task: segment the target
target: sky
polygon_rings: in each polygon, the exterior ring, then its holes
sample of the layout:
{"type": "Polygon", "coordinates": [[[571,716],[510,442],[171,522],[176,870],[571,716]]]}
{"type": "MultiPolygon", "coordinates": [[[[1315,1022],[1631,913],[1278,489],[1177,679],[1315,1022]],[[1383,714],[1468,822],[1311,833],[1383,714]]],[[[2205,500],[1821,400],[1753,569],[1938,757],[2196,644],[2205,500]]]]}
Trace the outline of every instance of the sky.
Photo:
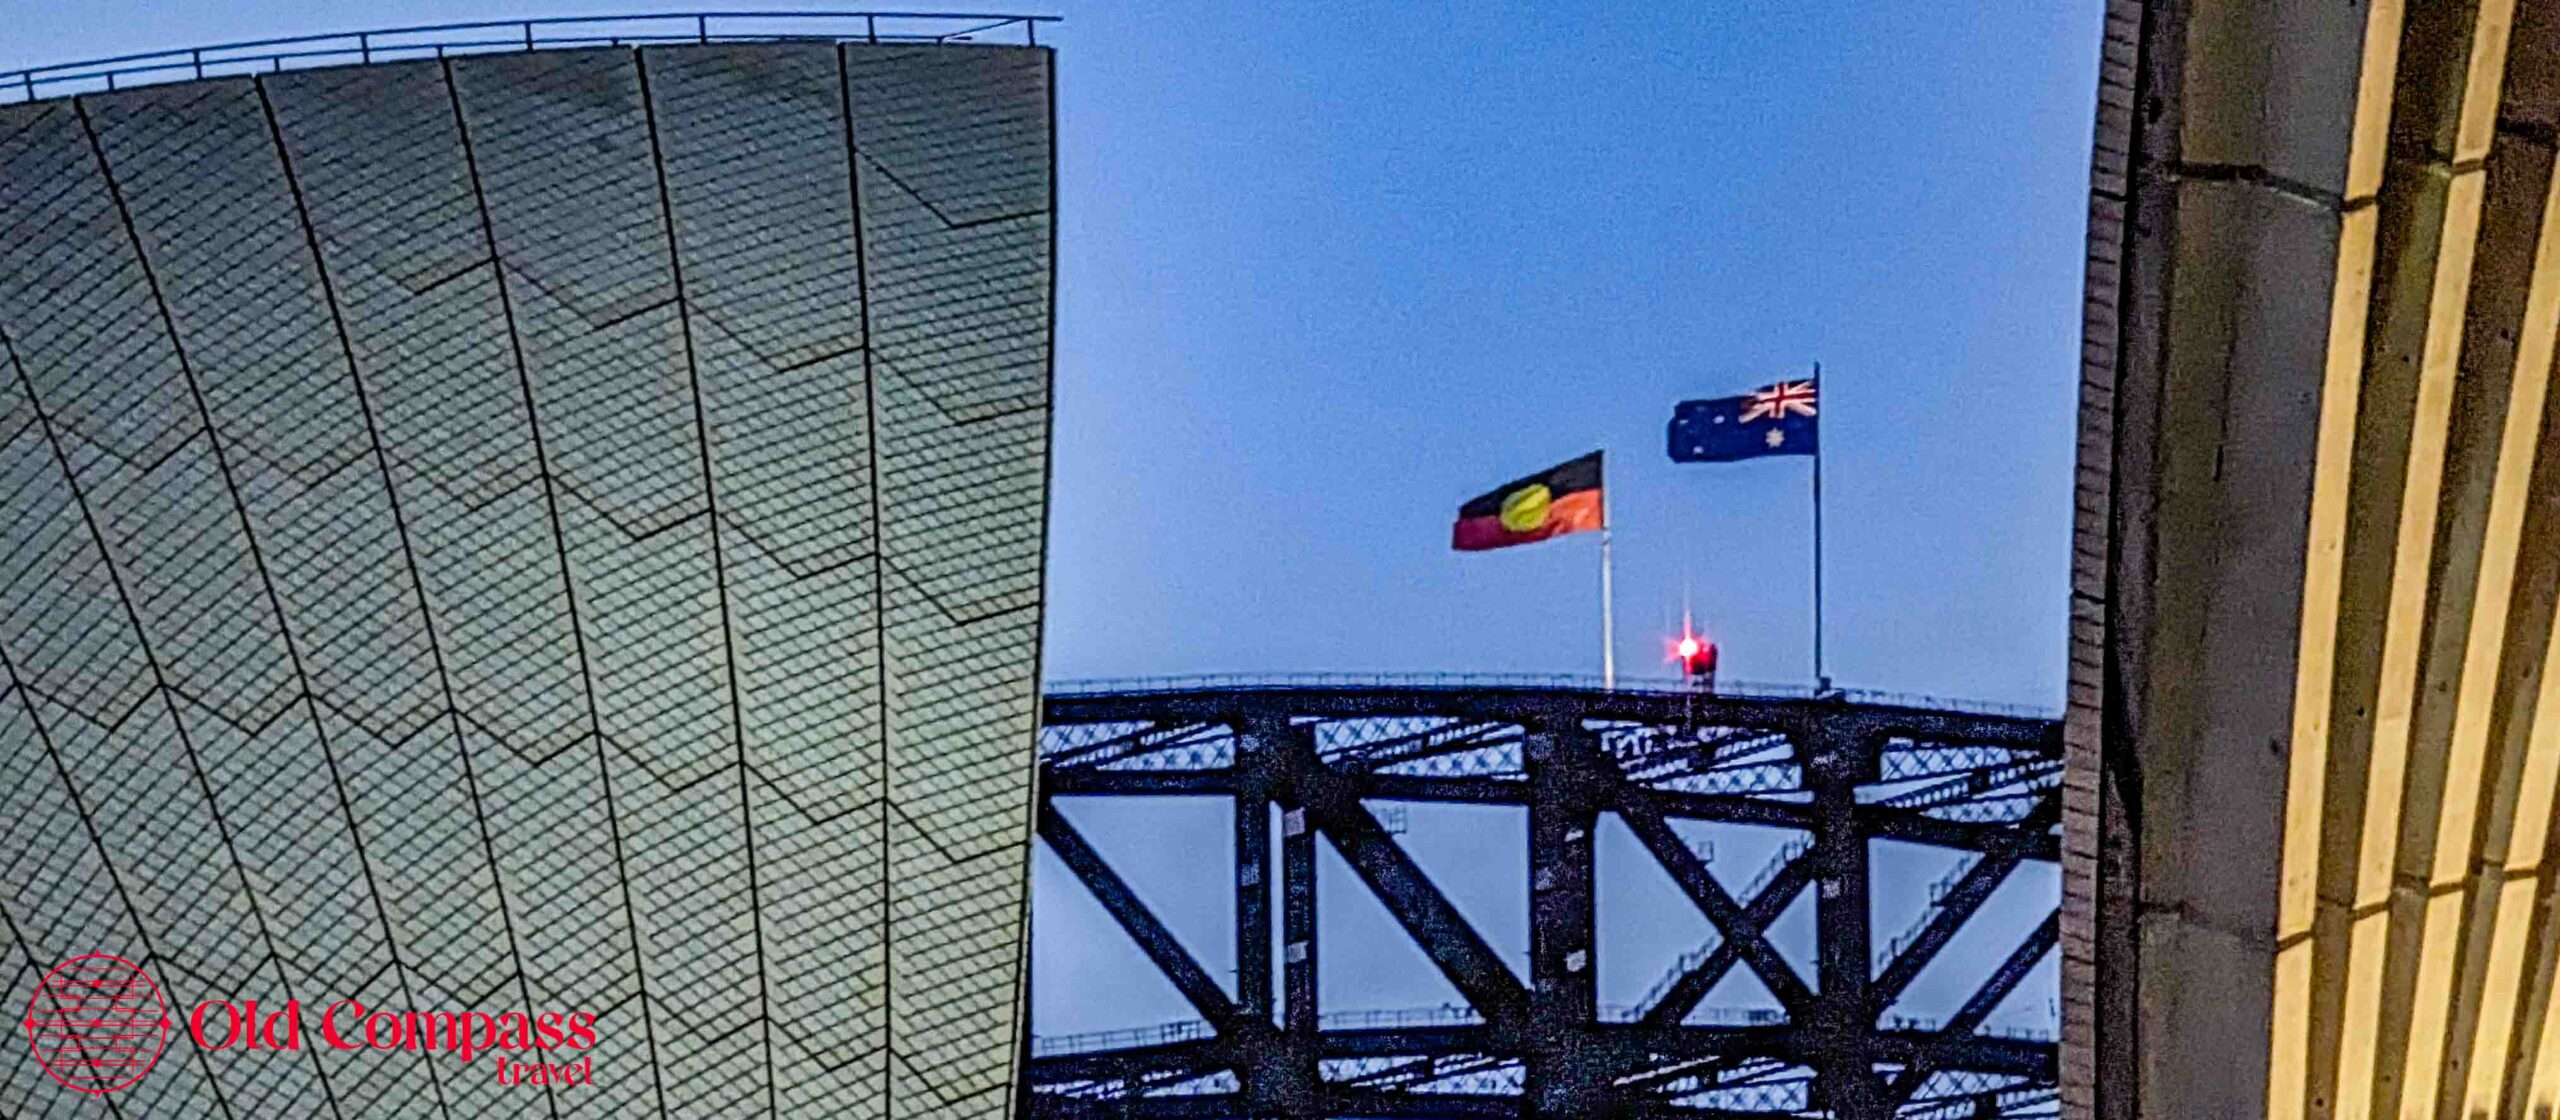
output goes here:
{"type": "MultiPolygon", "coordinates": [[[[1823,3],[1271,5],[1046,1],[1058,54],[1059,232],[1055,429],[1045,670],[1051,680],[1203,673],[1325,671],[1597,673],[1600,664],[1598,542],[1586,535],[1491,553],[1451,553],[1448,526],[1465,498],[1595,448],[1606,451],[1621,674],[1667,675],[1663,642],[1686,610],[1721,645],[1726,679],[1799,685],[1811,679],[1809,460],[1673,466],[1663,449],[1672,404],[1822,372],[1828,672],[1840,685],[2058,708],[2062,697],[2082,240],[2101,7],[2095,0],[1823,3]]],[[[250,38],[488,18],[653,10],[650,4],[382,0],[354,9],[299,0],[0,0],[0,69],[250,38]]],[[[1183,1010],[1081,889],[1045,851],[1035,856],[1035,1024],[1049,1034],[1156,1023],[1183,1010]]],[[[1082,804],[1068,812],[1213,971],[1229,965],[1222,869],[1173,836],[1224,846],[1223,804],[1082,804]]],[[[1403,840],[1517,967],[1527,948],[1516,813],[1416,808],[1403,840]]],[[[1603,835],[1602,999],[1632,1000],[1706,928],[1614,823],[1603,835]]],[[[1336,860],[1325,870],[1324,939],[1376,950],[1325,956],[1329,1008],[1438,1003],[1446,989],[1336,860]]],[[[1877,902],[1880,937],[1905,926],[1946,856],[1889,854],[1902,910],[1877,902]]],[[[1739,828],[1701,831],[1730,886],[1754,873],[1783,839],[1739,828]]],[[[1960,940],[1912,995],[1955,992],[2007,950],[1993,928],[1980,946],[1960,940]]],[[[2013,880],[1983,924],[2031,925],[2054,890],[2049,866],[2013,880]]],[[[1781,952],[1809,957],[1810,916],[1781,922],[1781,952]]]]}

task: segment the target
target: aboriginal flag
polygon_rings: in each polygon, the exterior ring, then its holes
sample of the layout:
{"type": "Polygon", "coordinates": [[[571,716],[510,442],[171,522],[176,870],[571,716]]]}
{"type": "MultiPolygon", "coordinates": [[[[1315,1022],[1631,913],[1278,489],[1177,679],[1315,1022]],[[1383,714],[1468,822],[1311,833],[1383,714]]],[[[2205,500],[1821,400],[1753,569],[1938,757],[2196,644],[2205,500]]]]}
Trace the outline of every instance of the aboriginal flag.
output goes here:
{"type": "Polygon", "coordinates": [[[1557,536],[1605,528],[1602,453],[1597,451],[1536,474],[1519,479],[1462,504],[1453,531],[1453,548],[1462,551],[1478,551],[1529,543],[1557,536]]]}

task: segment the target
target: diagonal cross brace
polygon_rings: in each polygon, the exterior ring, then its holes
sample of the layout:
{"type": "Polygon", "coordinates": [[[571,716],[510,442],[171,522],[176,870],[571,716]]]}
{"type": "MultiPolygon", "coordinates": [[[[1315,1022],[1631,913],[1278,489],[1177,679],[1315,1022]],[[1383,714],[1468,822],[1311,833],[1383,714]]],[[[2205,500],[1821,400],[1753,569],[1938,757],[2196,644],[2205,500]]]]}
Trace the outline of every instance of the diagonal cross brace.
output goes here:
{"type": "Polygon", "coordinates": [[[2059,817],[2059,786],[2044,796],[2012,832],[1984,854],[1949,891],[1913,942],[1892,960],[1872,985],[1876,1007],[1889,1009],[1902,992],[2023,861],[2040,840],[2049,839],[2049,830],[2059,817]]]}
{"type": "Polygon", "coordinates": [[[1744,911],[1670,826],[1647,790],[1621,783],[1617,788],[1616,809],[1638,839],[1671,875],[1724,939],[1788,1010],[1792,1018],[1810,1005],[1814,996],[1797,972],[1779,955],[1744,911]]]}
{"type": "MultiPolygon", "coordinates": [[[[1939,1031],[1939,1041],[1953,1043],[1968,1038],[2058,941],[2058,911],[2051,914],[2029,935],[1939,1031]]],[[[1936,1062],[1924,1056],[1900,1072],[1889,1089],[1891,1101],[1906,1101],[1936,1068],[1936,1062]]]]}
{"type": "Polygon", "coordinates": [[[2009,996],[2032,968],[2056,943],[2058,936],[2058,911],[2051,914],[2031,932],[1993,974],[1945,1025],[1944,1031],[1953,1037],[1971,1033],[2009,996]]]}
{"type": "Polygon", "coordinates": [[[1038,809],[1037,832],[1160,971],[1221,1036],[1236,1036],[1246,1022],[1220,987],[1077,830],[1060,815],[1048,798],[1042,797],[1038,809]]]}
{"type": "MultiPolygon", "coordinates": [[[[1677,1026],[1740,959],[1739,942],[1729,937],[1719,936],[1718,943],[1698,964],[1682,974],[1653,1006],[1642,1011],[1641,1023],[1651,1029],[1677,1026]]],[[[1814,864],[1810,851],[1792,857],[1744,907],[1744,919],[1764,937],[1797,894],[1812,881],[1814,864]]]]}
{"type": "Polygon", "coordinates": [[[1468,1002],[1498,1031],[1515,1034],[1527,1027],[1527,991],[1514,973],[1409,857],[1397,846],[1371,812],[1360,802],[1354,784],[1313,757],[1311,749],[1294,770],[1310,823],[1327,836],[1354,871],[1468,1002]]]}

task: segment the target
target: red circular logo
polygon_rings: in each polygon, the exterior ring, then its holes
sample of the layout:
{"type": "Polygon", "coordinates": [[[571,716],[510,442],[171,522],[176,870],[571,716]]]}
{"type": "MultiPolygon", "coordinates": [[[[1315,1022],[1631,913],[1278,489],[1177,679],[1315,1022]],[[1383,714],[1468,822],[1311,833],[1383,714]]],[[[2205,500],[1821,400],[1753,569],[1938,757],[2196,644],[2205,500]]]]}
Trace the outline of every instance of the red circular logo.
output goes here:
{"type": "Polygon", "coordinates": [[[47,1073],[62,1085],[80,1092],[101,1095],[129,1087],[141,1079],[160,1058],[172,1027],[161,992],[152,978],[133,963],[113,955],[93,954],[63,962],[44,976],[31,997],[25,1028],[34,1051],[47,1073]]]}

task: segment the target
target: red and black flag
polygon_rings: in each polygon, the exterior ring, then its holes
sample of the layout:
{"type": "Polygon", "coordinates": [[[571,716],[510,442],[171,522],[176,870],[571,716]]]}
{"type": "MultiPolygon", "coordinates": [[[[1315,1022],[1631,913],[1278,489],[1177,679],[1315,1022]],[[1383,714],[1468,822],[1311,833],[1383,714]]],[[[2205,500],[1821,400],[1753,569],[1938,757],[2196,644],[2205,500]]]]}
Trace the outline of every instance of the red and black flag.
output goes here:
{"type": "Polygon", "coordinates": [[[1462,551],[1486,550],[1528,543],[1571,533],[1599,530],[1605,527],[1602,452],[1596,451],[1544,471],[1512,482],[1462,504],[1453,531],[1453,548],[1462,551]]]}

